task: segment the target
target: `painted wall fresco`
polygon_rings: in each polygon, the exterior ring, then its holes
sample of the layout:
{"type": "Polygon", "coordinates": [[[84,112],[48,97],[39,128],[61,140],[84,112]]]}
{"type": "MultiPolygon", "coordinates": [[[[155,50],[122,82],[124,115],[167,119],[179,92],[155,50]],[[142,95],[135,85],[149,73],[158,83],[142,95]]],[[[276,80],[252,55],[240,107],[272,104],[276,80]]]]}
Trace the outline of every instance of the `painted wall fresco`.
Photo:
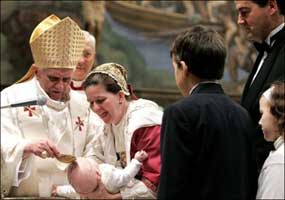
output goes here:
{"type": "Polygon", "coordinates": [[[22,76],[32,63],[32,58],[28,42],[33,28],[45,17],[52,13],[61,17],[70,16],[84,29],[88,30],[97,37],[97,64],[108,62],[117,62],[124,65],[128,69],[130,82],[137,88],[154,88],[166,90],[176,89],[168,50],[172,41],[178,32],[196,24],[201,24],[212,27],[224,36],[228,52],[225,73],[222,82],[228,91],[235,93],[240,93],[255,58],[255,51],[239,29],[236,22],[236,14],[233,1],[158,1],[82,1],[1,1],[1,85],[8,85],[16,81],[22,76]]]}

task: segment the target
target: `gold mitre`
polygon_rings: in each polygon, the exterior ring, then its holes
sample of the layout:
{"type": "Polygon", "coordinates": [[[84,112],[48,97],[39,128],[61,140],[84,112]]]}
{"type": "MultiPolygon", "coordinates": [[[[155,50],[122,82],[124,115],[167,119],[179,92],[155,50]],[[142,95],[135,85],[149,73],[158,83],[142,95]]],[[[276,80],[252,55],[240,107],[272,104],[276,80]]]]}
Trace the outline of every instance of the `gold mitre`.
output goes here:
{"type": "MultiPolygon", "coordinates": [[[[84,48],[85,44],[85,38],[83,33],[79,26],[69,17],[64,18],[62,20],[56,16],[52,14],[41,22],[34,30],[30,38],[30,45],[35,65],[40,68],[59,68],[74,69],[79,60],[84,48]]],[[[22,82],[31,79],[34,75],[34,69],[31,67],[25,76],[18,82],[22,82]]]]}
{"type": "Polygon", "coordinates": [[[116,63],[106,63],[95,67],[87,76],[88,77],[89,75],[98,73],[105,74],[109,76],[114,79],[121,88],[124,93],[124,94],[129,96],[130,94],[128,89],[126,79],[127,81],[127,72],[125,68],[123,66],[116,63]]]}

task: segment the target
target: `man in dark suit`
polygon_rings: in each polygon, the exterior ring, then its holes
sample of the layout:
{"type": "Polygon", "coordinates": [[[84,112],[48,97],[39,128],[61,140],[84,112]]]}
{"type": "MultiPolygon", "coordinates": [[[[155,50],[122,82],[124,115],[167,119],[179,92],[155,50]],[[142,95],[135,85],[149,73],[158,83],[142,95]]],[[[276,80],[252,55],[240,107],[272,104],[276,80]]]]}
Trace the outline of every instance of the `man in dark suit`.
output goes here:
{"type": "Polygon", "coordinates": [[[273,147],[272,143],[268,143],[263,139],[263,134],[258,124],[260,118],[259,105],[259,100],[261,95],[270,85],[273,81],[280,79],[284,80],[285,72],[285,29],[284,24],[285,2],[284,0],[259,0],[239,1],[235,1],[238,12],[238,23],[245,31],[249,40],[253,42],[259,52],[257,59],[245,85],[241,101],[241,105],[248,110],[256,127],[255,131],[257,138],[257,158],[258,170],[260,170],[269,152],[273,147]]]}
{"type": "Polygon", "coordinates": [[[221,85],[215,82],[223,76],[226,53],[225,47],[221,36],[215,32],[202,26],[197,26],[178,35],[173,44],[171,50],[172,65],[173,65],[176,83],[184,97],[183,99],[168,107],[164,112],[161,135],[161,144],[162,164],[158,196],[159,199],[181,199],[186,196],[192,199],[217,199],[221,200],[238,199],[255,199],[257,177],[255,157],[253,124],[247,111],[224,94],[221,85]]]}

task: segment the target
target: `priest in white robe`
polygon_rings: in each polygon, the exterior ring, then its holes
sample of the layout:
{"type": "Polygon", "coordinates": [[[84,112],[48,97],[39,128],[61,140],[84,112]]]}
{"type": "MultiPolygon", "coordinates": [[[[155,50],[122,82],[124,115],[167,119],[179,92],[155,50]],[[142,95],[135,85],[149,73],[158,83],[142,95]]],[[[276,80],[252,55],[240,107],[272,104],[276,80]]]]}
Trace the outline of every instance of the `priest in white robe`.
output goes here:
{"type": "Polygon", "coordinates": [[[66,166],[55,158],[63,154],[73,155],[77,157],[94,157],[94,152],[93,148],[96,135],[102,131],[103,126],[102,122],[94,115],[90,112],[89,105],[81,102],[86,101],[82,96],[70,89],[70,83],[73,71],[83,50],[85,42],[83,34],[80,28],[73,20],[68,17],[61,20],[56,15],[51,15],[40,23],[33,32],[30,39],[30,44],[35,64],[33,64],[25,76],[17,83],[1,91],[1,106],[12,104],[16,102],[22,102],[28,99],[36,99],[43,96],[47,99],[46,105],[42,106],[37,105],[24,107],[8,108],[1,110],[1,193],[5,196],[20,197],[34,196],[50,197],[52,194],[52,189],[54,185],[67,185],[66,166]]]}

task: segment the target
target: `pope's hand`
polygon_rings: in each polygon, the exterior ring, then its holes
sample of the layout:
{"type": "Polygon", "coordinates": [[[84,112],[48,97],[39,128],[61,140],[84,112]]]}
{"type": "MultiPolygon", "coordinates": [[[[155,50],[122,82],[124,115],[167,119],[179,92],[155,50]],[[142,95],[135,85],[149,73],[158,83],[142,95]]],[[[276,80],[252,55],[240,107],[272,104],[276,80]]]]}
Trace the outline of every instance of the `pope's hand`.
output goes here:
{"type": "Polygon", "coordinates": [[[60,154],[57,148],[54,144],[54,143],[49,140],[37,140],[39,141],[34,141],[27,144],[24,149],[24,157],[25,157],[32,153],[33,154],[42,158],[51,157],[56,157],[60,155],[60,154]]]}

